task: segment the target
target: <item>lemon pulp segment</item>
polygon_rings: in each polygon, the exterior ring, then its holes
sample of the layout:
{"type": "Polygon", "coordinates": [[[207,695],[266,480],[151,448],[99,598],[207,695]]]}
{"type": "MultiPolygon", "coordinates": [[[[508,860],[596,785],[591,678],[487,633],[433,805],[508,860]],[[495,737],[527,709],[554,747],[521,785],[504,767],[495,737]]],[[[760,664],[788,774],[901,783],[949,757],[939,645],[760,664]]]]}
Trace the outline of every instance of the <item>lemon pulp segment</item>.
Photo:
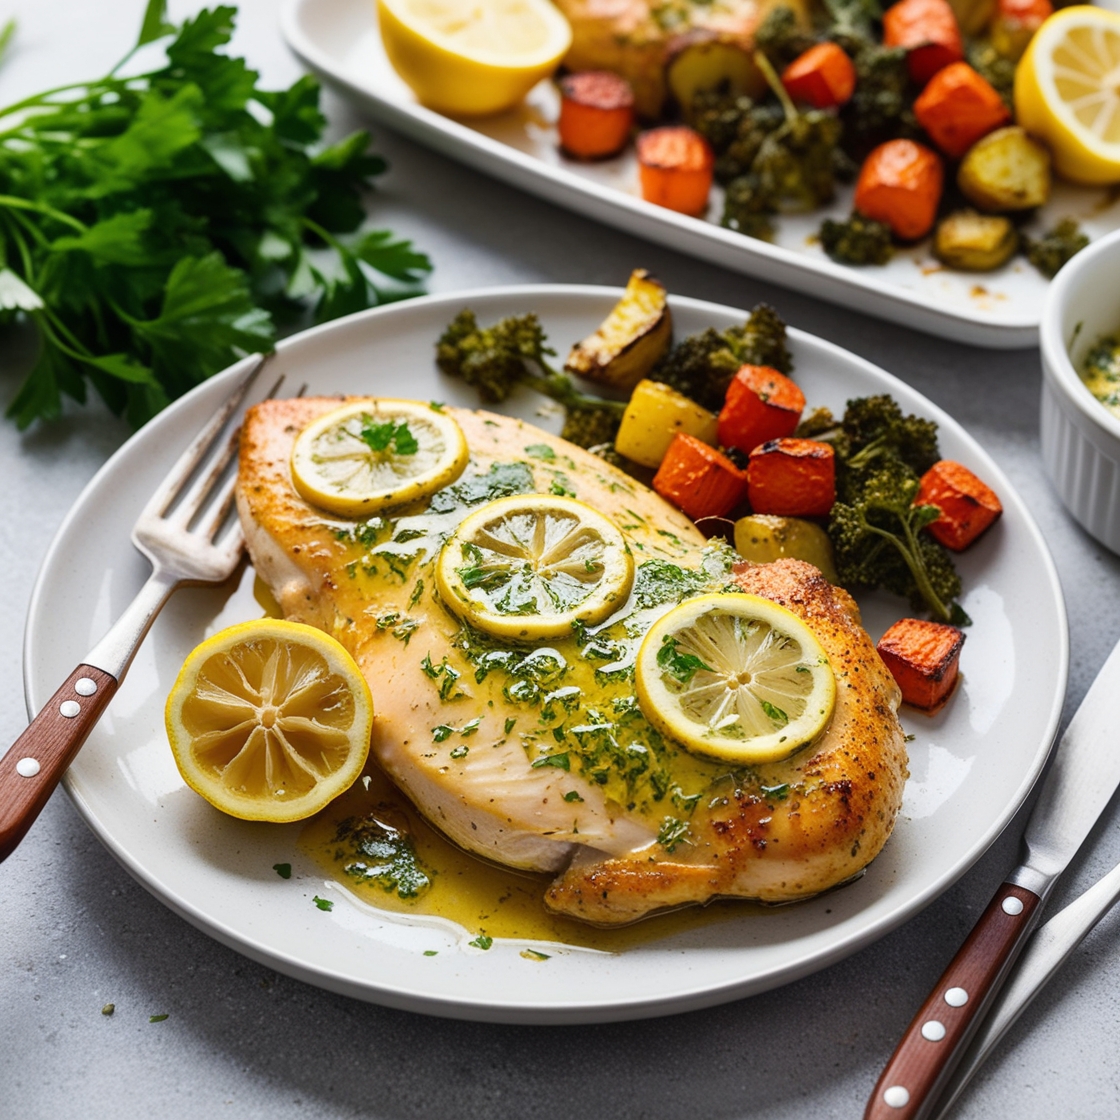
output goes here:
{"type": "Polygon", "coordinates": [[[378,0],[378,15],[383,44],[392,66],[423,103],[441,112],[469,116],[495,113],[513,107],[535,84],[554,70],[571,45],[571,31],[566,19],[548,0],[378,0]]]}
{"type": "Polygon", "coordinates": [[[517,495],[493,501],[463,520],[441,551],[436,570],[437,587],[446,606],[477,627],[500,636],[530,639],[565,636],[576,621],[591,624],[599,622],[624,604],[633,579],[633,561],[621,532],[613,522],[579,500],[544,495],[517,495]]]}
{"type": "Polygon", "coordinates": [[[186,783],[220,810],[248,820],[293,821],[312,815],[348,788],[359,775],[369,752],[373,710],[369,688],[351,657],[336,640],[312,627],[276,619],[263,619],[228,628],[203,642],[189,655],[169,695],[166,707],[166,727],[174,758],[186,783]]]}
{"type": "Polygon", "coordinates": [[[1084,5],[1063,9],[1049,18],[1034,36],[1016,70],[1014,98],[1018,122],[1049,145],[1056,170],[1067,178],[1090,185],[1120,182],[1120,14],[1084,5]]]}
{"type": "Polygon", "coordinates": [[[661,732],[697,753],[746,765],[784,759],[819,736],[830,720],[835,700],[835,680],[827,658],[817,639],[801,619],[772,601],[751,595],[731,593],[700,596],[682,603],[657,621],[643,640],[636,661],[637,694],[643,713],[661,732]]]}
{"type": "Polygon", "coordinates": [[[421,402],[383,398],[348,403],[312,421],[300,433],[293,446],[291,468],[294,486],[305,500],[328,511],[350,517],[421,499],[456,480],[470,459],[467,444],[459,425],[451,416],[421,402]]]}

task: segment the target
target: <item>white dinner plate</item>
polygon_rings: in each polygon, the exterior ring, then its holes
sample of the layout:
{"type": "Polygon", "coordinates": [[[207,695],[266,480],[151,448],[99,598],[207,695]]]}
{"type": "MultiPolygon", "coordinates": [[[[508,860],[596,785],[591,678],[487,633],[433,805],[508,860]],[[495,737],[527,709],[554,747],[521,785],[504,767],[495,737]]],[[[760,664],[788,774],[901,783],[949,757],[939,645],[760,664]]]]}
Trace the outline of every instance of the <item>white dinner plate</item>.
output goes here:
{"type": "MultiPolygon", "coordinates": [[[[381,45],[373,0],[285,0],[280,25],[288,44],[309,68],[380,122],[444,154],[581,214],[701,259],[926,332],[985,347],[1012,348],[1035,346],[1047,282],[1021,255],[994,273],[969,273],[947,270],[930,256],[928,241],[898,252],[886,267],[853,268],[830,261],[815,238],[823,216],[846,217],[851,209],[851,188],[845,188],[830,209],[780,219],[774,245],[721,228],[722,192],[714,189],[708,220],[683,216],[639,198],[637,167],[632,149],[615,159],[590,164],[566,159],[557,150],[554,124],[558,115],[558,94],[551,80],[540,83],[515,111],[488,118],[460,122],[424,108],[391,67],[381,45]]],[[[1035,236],[1065,216],[1075,218],[1093,239],[1120,226],[1120,195],[1101,189],[1081,188],[1056,181],[1051,200],[1026,227],[1035,236]]]]}
{"type": "MultiPolygon", "coordinates": [[[[252,597],[251,571],[233,588],[178,591],[157,621],[115,700],[67,775],[66,788],[93,831],[140,882],[184,918],[236,950],[300,979],[352,996],[418,1011],[474,1019],[543,1023],[598,1021],[656,1015],[709,1005],[781,985],[841,959],[905,921],[957,879],[999,834],[1028,792],[1045,759],[1060,714],[1067,676],[1066,618],[1060,587],[1048,551],[1026,508],[992,460],[953,420],[900,381],[834,345],[792,331],[795,375],[810,403],[840,411],[851,396],[890,391],[904,408],[939,421],[943,454],[968,464],[1002,496],[1005,515],[958,561],[965,586],[963,605],[974,620],[962,653],[963,683],[949,705],[934,719],[903,711],[913,742],[905,802],[893,836],[865,876],[847,887],[806,902],[715,922],[614,954],[568,947],[550,949],[547,962],[523,958],[524,943],[497,940],[488,952],[467,944],[473,935],[440,919],[403,917],[375,911],[329,880],[295,846],[300,827],[243,822],[225,817],[185,787],[173,763],[163,729],[163,702],[187,652],[216,629],[263,613],[252,597]],[[290,861],[294,876],[285,882],[271,868],[290,861]],[[315,894],[335,901],[329,913],[312,904],[315,894]]],[[[37,712],[137,591],[148,568],[129,543],[129,529],[155,484],[230,387],[231,369],[170,407],[129,440],[90,482],[55,537],[37,581],[29,614],[24,660],[28,708],[37,712]]],[[[440,374],[433,362],[433,342],[456,312],[469,305],[484,322],[532,310],[539,313],[553,345],[562,353],[601,321],[620,293],[602,288],[535,285],[425,298],[362,313],[281,342],[271,368],[312,393],[390,394],[474,405],[472,391],[440,374]]],[[[678,336],[741,322],[745,312],[684,298],[671,302],[678,336]]],[[[874,638],[907,608],[901,599],[871,596],[863,606],[874,638]]],[[[528,393],[512,401],[511,413],[533,420],[542,400],[528,393]]]]}

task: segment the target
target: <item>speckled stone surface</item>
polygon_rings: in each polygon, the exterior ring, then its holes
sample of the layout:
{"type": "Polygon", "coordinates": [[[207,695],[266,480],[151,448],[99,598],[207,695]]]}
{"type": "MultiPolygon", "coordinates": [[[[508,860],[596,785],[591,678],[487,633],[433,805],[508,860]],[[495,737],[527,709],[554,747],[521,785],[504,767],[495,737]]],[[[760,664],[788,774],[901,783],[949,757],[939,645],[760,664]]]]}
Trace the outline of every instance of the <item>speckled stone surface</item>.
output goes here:
{"type": "MultiPolygon", "coordinates": [[[[194,929],[155,901],[112,860],[60,792],[0,874],[0,1112],[17,1120],[65,1117],[340,1118],[515,1120],[707,1118],[855,1118],[903,1028],[1014,861],[1023,815],[959,883],[902,928],[847,961],[777,991],[702,1012],[637,1023],[563,1028],[514,1028],[445,1021],[379,1008],[317,990],[250,962],[194,929]]],[[[895,373],[952,413],[990,451],[1031,506],[1053,552],[1069,603],[1072,655],[1066,722],[1120,632],[1120,559],[1104,551],[1066,516],[1043,476],[1038,450],[1038,352],[987,352],[936,340],[826,306],[634,240],[519,193],[376,128],[377,144],[393,164],[369,206],[376,220],[416,240],[435,260],[434,292],[522,280],[620,284],[636,264],[652,268],[672,292],[746,306],[770,299],[793,325],[833,340],[895,373]]],[[[1120,1115],[1120,915],[1106,916],[977,1077],[954,1113],[962,1120],[1102,1118],[1120,1115]]],[[[90,476],[128,434],[121,424],[95,406],[69,409],[60,425],[19,435],[6,421],[0,428],[0,560],[7,588],[0,605],[0,745],[11,743],[27,723],[21,691],[21,632],[37,567],[59,522],[90,476]]],[[[109,68],[140,24],[141,0],[17,0],[20,37],[0,72],[0,101],[109,68]]],[[[244,0],[237,46],[274,86],[300,73],[277,34],[275,0],[244,0]]],[[[1114,802],[1057,889],[1052,911],[1120,861],[1120,812],[1114,802]]],[[[29,340],[17,331],[0,337],[0,401],[11,399],[29,359],[29,340]]],[[[347,106],[327,96],[332,127],[339,135],[362,123],[347,106]]]]}

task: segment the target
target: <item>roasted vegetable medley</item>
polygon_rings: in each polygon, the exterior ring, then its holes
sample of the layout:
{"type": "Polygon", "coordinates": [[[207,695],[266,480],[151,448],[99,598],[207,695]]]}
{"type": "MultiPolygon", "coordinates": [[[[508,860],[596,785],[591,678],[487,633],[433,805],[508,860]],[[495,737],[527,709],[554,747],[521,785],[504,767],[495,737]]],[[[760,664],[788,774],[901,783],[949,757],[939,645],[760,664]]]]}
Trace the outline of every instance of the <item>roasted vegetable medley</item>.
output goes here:
{"type": "Polygon", "coordinates": [[[904,597],[939,624],[965,625],[969,621],[958,602],[962,587],[950,554],[968,546],[998,518],[1002,507],[994,492],[962,464],[940,458],[935,422],[905,414],[889,395],[851,400],[840,418],[823,408],[807,412],[805,395],[795,381],[785,324],[772,308],[760,304],[739,327],[707,330],[673,343],[670,309],[664,289],[641,269],[634,274],[623,297],[595,333],[573,347],[564,372],[548,367],[549,350],[539,320],[531,313],[481,328],[470,310],[459,313],[436,344],[440,369],[477,387],[484,401],[502,401],[516,384],[529,384],[566,408],[564,435],[646,482],[709,532],[730,537],[743,558],[762,563],[785,555],[807,560],[847,589],[882,588],[904,597]],[[571,373],[630,394],[627,401],[590,396],[576,387],[571,373]]]}

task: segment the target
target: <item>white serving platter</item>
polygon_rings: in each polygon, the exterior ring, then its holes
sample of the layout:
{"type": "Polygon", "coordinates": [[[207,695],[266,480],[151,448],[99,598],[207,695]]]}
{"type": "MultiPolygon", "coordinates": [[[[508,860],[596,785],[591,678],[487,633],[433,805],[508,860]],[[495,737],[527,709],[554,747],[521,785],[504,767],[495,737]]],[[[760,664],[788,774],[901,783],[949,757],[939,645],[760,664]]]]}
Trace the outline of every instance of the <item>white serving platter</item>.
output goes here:
{"type": "MultiPolygon", "coordinates": [[[[444,920],[376,911],[330,879],[296,848],[300,827],[237,821],[216,811],[185,786],[172,760],[162,723],[165,699],[187,653],[206,635],[264,612],[253,596],[252,572],[220,589],[184,589],[175,595],[156,622],[111,707],[68,772],[65,787],[93,832],[149,891],[184,918],[228,946],[291,976],[356,998],[450,1017],[525,1023],[577,1023],[645,1017],[703,1007],[777,987],[842,959],[900,925],[952,884],[996,839],[1028,793],[1047,756],[1062,707],[1069,664],[1065,608],[1053,562],[1027,508],[988,454],[947,415],[892,375],[827,342],[793,330],[794,373],[810,404],[841,411],[849,397],[889,391],[904,408],[939,422],[942,453],[971,467],[1000,494],[1005,514],[960,560],[965,609],[974,620],[962,656],[963,682],[949,705],[933,718],[903,711],[905,729],[914,735],[904,805],[893,836],[862,878],[833,893],[763,913],[744,905],[743,914],[613,953],[551,945],[547,962],[521,957],[525,942],[497,940],[487,952],[468,944],[475,934],[444,920]],[[292,863],[293,878],[283,881],[272,868],[278,862],[292,863]],[[315,894],[335,902],[329,913],[313,904],[315,894]]],[[[28,711],[37,712],[140,588],[148,567],[129,543],[129,530],[156,483],[227,392],[236,367],[194,390],[139,431],[106,464],[80,496],[49,549],[33,592],[23,650],[28,711]]],[[[469,305],[483,322],[536,310],[558,351],[590,333],[621,293],[593,287],[531,286],[429,297],[368,311],[282,341],[269,369],[312,394],[386,394],[474,406],[474,392],[438,372],[434,360],[434,342],[454,313],[469,305]]],[[[671,301],[678,336],[742,322],[745,311],[692,300],[671,301]]],[[[869,632],[876,637],[908,607],[897,598],[872,596],[861,603],[869,632]]],[[[528,393],[510,400],[508,412],[557,429],[556,413],[539,418],[540,399],[528,393]]]]}
{"type": "MultiPolygon", "coordinates": [[[[928,242],[901,251],[884,267],[853,268],[831,262],[815,240],[823,216],[844,217],[851,211],[851,189],[845,190],[830,208],[807,215],[782,217],[775,244],[742,236],[718,225],[723,195],[715,190],[707,221],[681,215],[641,200],[633,151],[601,163],[583,163],[564,158],[557,149],[554,126],[558,113],[558,93],[550,80],[540,83],[517,110],[490,118],[457,121],[423,107],[389,64],[378,33],[374,0],[284,0],[280,27],[290,47],[309,68],[380,122],[433,149],[548,200],[622,230],[710,262],[891,321],[957,341],[998,349],[1036,346],[1047,282],[1021,255],[996,272],[977,274],[946,270],[929,253],[928,242]]],[[[1051,200],[1027,227],[1037,235],[1061,217],[1074,217],[1092,239],[1120,227],[1120,198],[1114,193],[1056,182],[1051,200]]]]}

